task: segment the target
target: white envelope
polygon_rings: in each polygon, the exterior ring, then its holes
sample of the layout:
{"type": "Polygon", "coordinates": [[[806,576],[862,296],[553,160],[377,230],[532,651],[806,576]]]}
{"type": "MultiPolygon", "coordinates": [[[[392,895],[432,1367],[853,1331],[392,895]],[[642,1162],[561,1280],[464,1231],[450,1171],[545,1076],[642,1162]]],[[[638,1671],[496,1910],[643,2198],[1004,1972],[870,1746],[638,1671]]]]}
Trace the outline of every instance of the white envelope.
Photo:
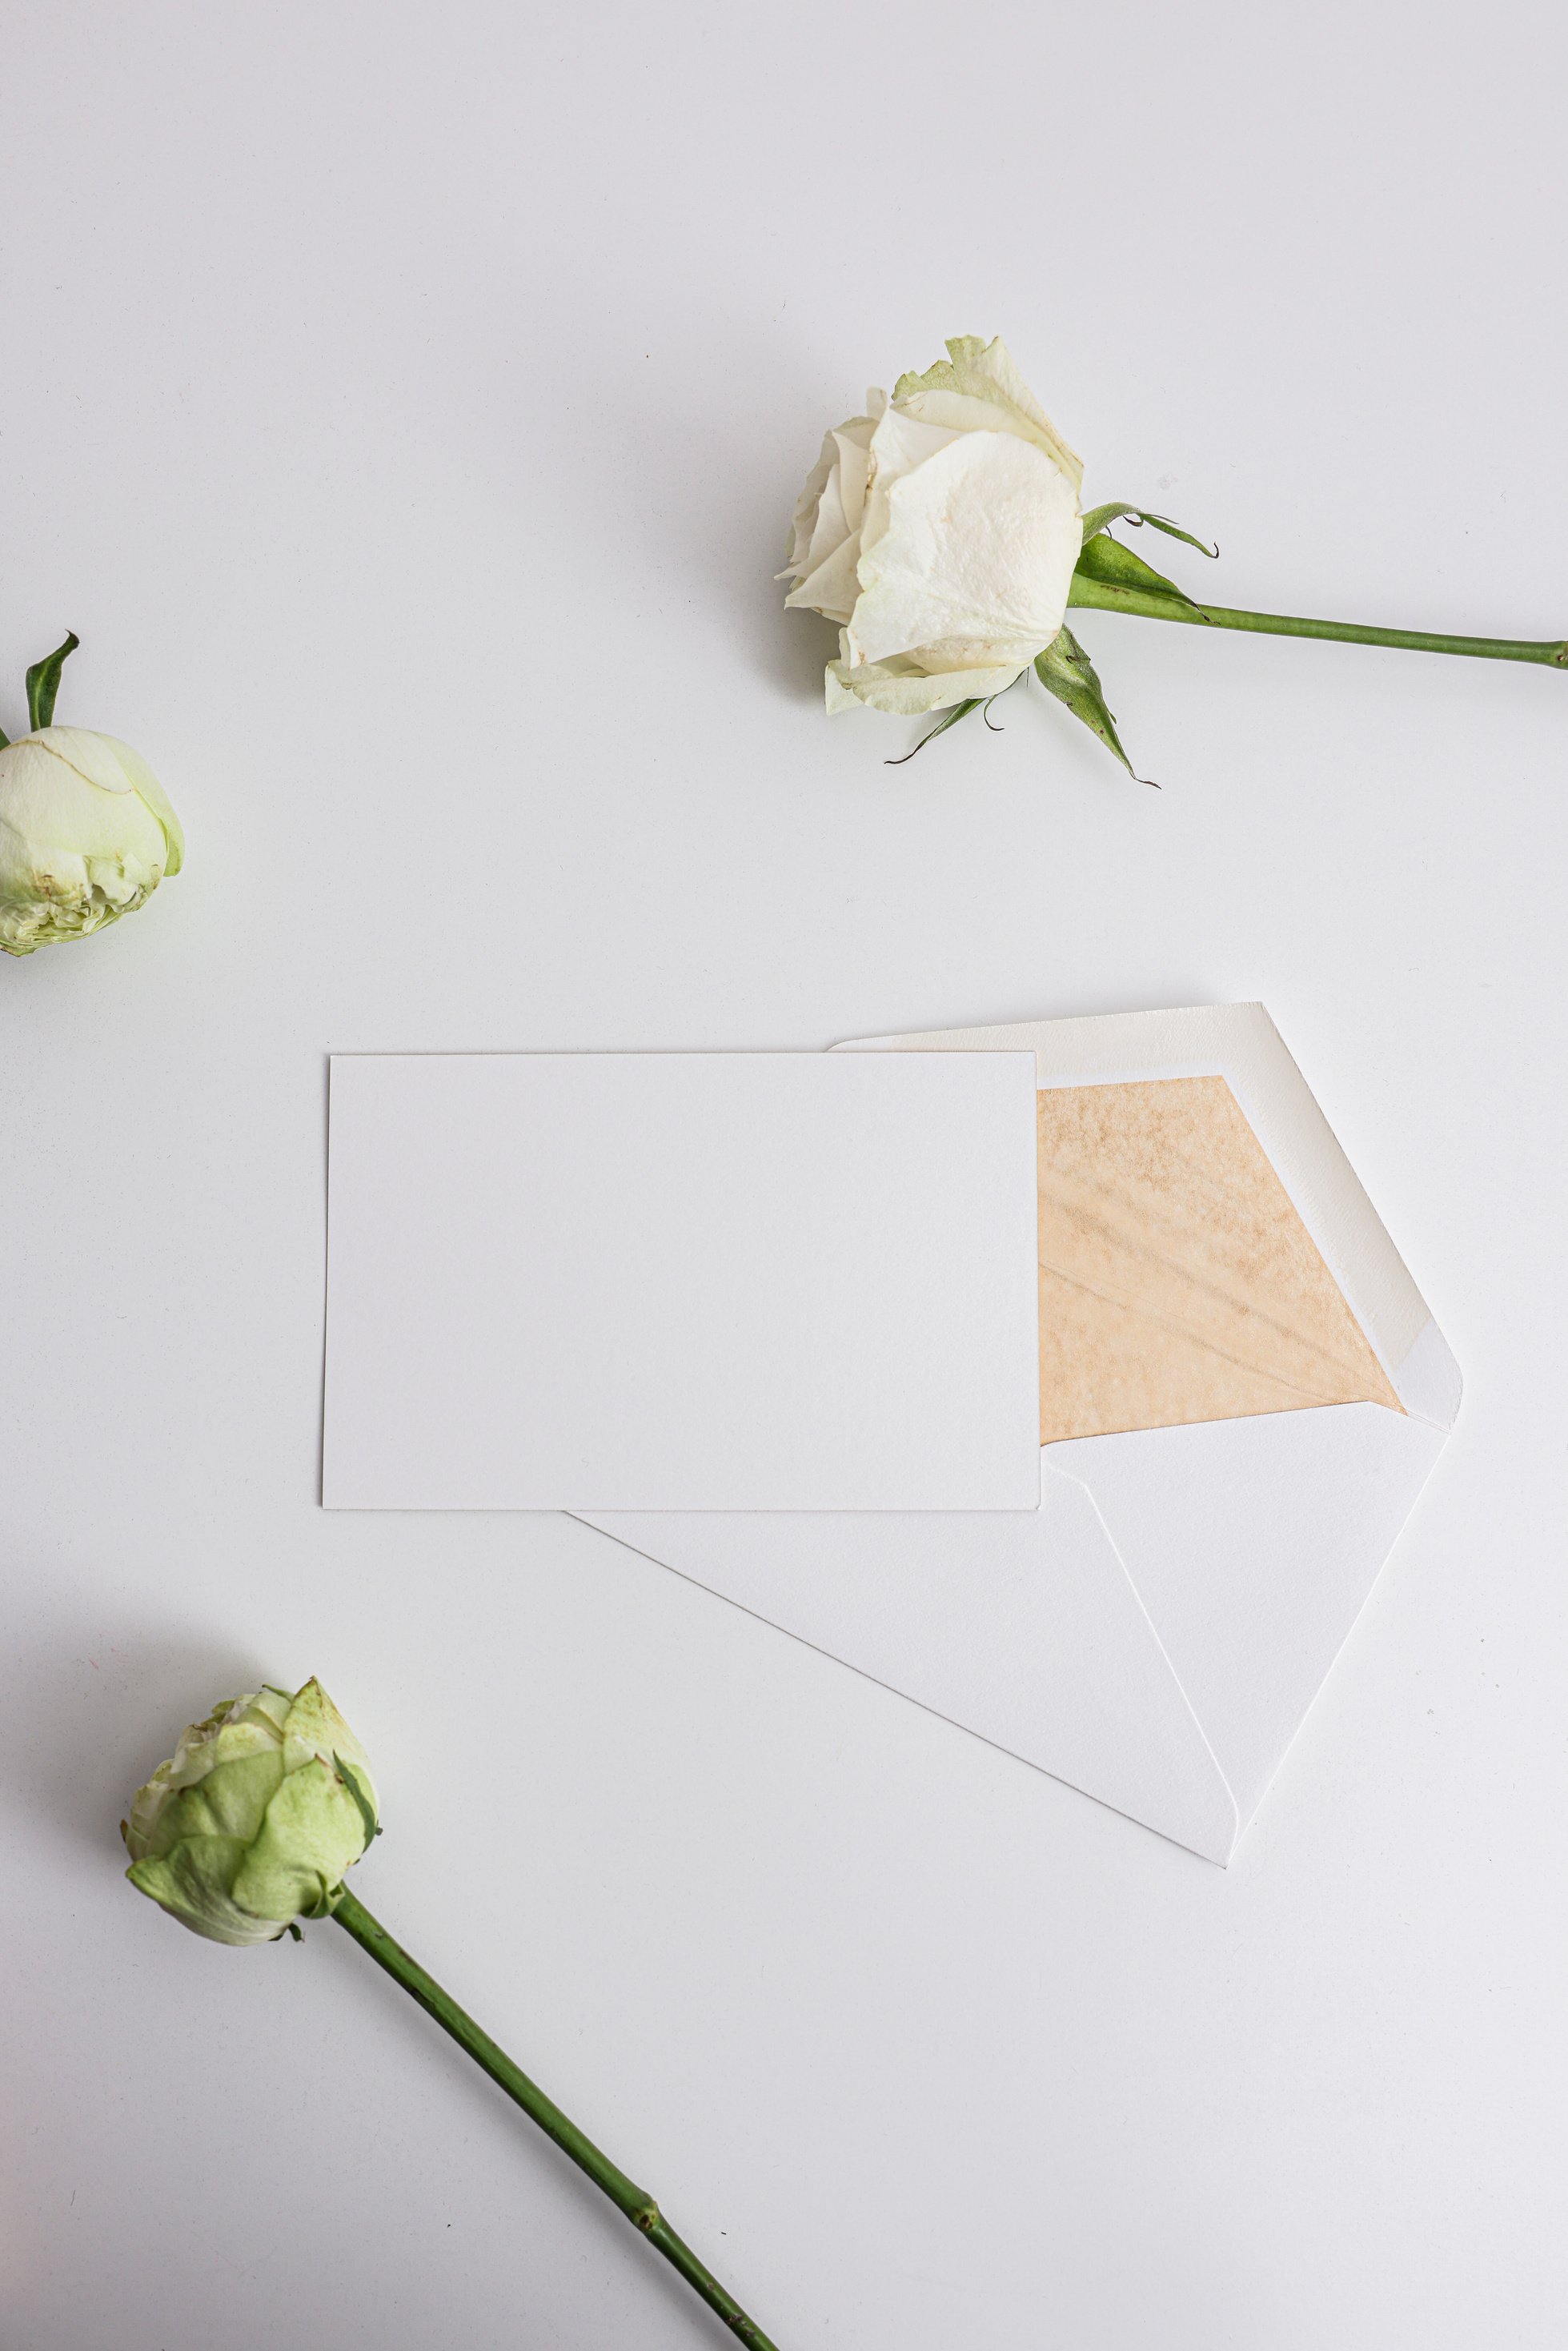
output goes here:
{"type": "Polygon", "coordinates": [[[980,1514],[593,1513],[587,1522],[1214,1862],[1227,1863],[1357,1616],[1453,1423],[1461,1389],[1455,1360],[1266,1012],[1255,1004],[871,1040],[858,1050],[1033,1049],[1040,1088],[1043,1411],[1058,1428],[1042,1448],[1040,1509],[980,1514]]]}

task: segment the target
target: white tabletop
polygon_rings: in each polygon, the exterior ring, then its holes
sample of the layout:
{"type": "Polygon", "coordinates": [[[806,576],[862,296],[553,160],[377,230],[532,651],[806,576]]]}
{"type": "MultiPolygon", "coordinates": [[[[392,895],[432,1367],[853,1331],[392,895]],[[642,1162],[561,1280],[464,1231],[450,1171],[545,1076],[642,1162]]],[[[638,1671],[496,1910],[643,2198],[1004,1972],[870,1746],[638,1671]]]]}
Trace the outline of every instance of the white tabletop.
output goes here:
{"type": "Polygon", "coordinates": [[[1563,977],[1568,684],[1542,670],[1211,635],[1091,613],[1082,626],[1148,791],[1032,690],[895,768],[911,725],[820,712],[825,626],[779,609],[784,523],[822,428],[957,332],[1000,332],[1087,469],[1088,497],[1144,499],[1219,540],[1223,560],[1144,551],[1232,603],[1544,637],[1563,630],[1563,25],[1526,0],[1420,37],[1406,8],[892,7],[139,6],[24,0],[6,32],[0,724],[22,731],[21,671],[75,627],[59,716],[137,744],[187,822],[186,872],[99,940],[0,968],[0,1492],[7,1799],[0,2337],[28,2351],[257,2351],[306,2332],[344,2351],[445,2345],[673,2351],[726,2338],[635,2236],[332,1927],[248,1954],[200,1944],[123,1886],[116,1822],[181,1722],[238,1686],[319,1673],[373,1753],[388,1823],[358,1892],[640,2180],[787,2351],[938,2351],[1004,2343],[1101,2351],[1449,2351],[1560,2339],[1563,2126],[1563,977]],[[1455,1441],[1230,1872],[1223,1874],[560,1516],[323,1513],[319,1506],[326,1055],[371,1049],[804,1048],[895,1030],[1252,997],[1268,1003],[1463,1364],[1469,1393],[1455,1441]]]}

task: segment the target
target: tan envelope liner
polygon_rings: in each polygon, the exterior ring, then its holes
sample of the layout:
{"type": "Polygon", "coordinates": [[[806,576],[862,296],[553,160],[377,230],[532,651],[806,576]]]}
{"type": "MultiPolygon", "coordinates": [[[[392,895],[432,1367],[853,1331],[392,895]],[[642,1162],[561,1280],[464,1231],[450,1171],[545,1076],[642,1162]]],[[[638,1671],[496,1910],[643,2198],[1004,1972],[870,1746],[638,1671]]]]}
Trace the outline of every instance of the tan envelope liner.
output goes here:
{"type": "Polygon", "coordinates": [[[1038,1094],[1041,1442],[1228,1418],[1322,1405],[1370,1402],[1402,1410],[1393,1387],[1223,1077],[1198,1077],[1050,1089],[1038,1094]]]}

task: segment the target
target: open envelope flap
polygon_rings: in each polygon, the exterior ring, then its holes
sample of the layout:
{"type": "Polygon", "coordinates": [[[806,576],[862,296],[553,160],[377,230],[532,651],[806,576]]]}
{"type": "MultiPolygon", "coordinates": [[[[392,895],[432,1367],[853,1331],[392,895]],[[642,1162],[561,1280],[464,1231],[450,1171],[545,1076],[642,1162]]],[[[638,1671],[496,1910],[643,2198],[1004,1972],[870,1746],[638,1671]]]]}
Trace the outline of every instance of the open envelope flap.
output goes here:
{"type": "Polygon", "coordinates": [[[1094,1503],[1076,1476],[1054,1474],[1047,1454],[1039,1511],[994,1513],[579,1513],[591,1524],[923,1705],[1218,1863],[1228,1859],[1239,1827],[1236,1802],[1094,1503]]]}
{"type": "Polygon", "coordinates": [[[1239,1831],[1249,1820],[1360,1613],[1442,1447],[1444,1434],[1416,1418],[1366,1403],[1076,1439],[1050,1447],[1043,1458],[1053,1470],[1080,1477],[1093,1498],[1236,1800],[1239,1831]]]}

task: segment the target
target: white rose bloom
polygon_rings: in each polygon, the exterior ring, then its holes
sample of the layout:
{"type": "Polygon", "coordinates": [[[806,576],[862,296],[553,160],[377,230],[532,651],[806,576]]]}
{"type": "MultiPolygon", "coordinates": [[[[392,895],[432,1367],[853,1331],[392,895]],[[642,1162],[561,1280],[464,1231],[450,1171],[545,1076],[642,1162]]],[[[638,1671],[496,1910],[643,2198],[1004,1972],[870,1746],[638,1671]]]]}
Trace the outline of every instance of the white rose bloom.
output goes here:
{"type": "Polygon", "coordinates": [[[1055,638],[1064,621],[1069,589],[1082,547],[1081,460],[1061,441],[999,340],[950,340],[949,360],[898,381],[893,399],[873,391],[866,413],[831,430],[797,505],[786,577],[794,582],[785,604],[817,611],[841,626],[841,657],[826,670],[829,712],[860,705],[913,715],[999,693],[1055,638]]]}
{"type": "Polygon", "coordinates": [[[183,834],[168,798],[142,758],[128,746],[99,732],[49,725],[0,750],[0,950],[23,956],[41,946],[85,935],[141,906],[163,878],[178,872],[183,860],[183,834]]]}

